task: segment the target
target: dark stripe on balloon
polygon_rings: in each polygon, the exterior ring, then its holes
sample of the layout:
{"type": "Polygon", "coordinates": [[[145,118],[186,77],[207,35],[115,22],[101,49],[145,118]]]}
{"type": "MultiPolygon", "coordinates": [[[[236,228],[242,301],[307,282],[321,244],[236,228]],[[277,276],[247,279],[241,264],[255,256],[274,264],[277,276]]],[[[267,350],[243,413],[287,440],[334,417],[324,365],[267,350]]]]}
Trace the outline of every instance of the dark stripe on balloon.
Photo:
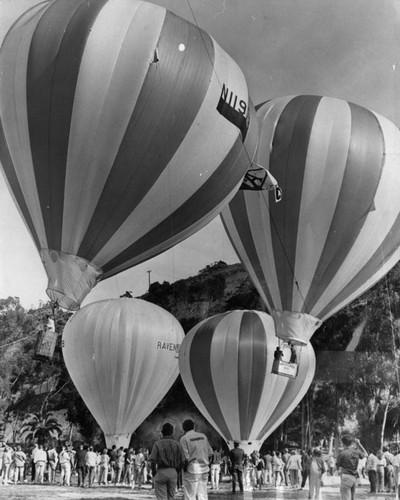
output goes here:
{"type": "MultiPolygon", "coordinates": [[[[251,264],[252,269],[256,275],[256,279],[253,284],[262,290],[266,297],[268,307],[273,307],[273,302],[259,257],[254,241],[251,230],[251,218],[247,211],[246,199],[253,197],[262,198],[263,194],[256,192],[247,192],[239,191],[232,200],[229,205],[229,210],[231,213],[233,221],[239,236],[240,241],[244,247],[246,256],[251,264]]],[[[223,211],[220,216],[228,236],[239,258],[240,258],[240,251],[236,248],[234,237],[231,237],[229,226],[225,221],[223,211]]],[[[245,265],[243,261],[241,262],[245,265]]]]}
{"type": "Polygon", "coordinates": [[[374,114],[368,110],[357,105],[349,103],[352,120],[348,158],[343,177],[342,186],[322,254],[314,275],[309,292],[304,301],[303,311],[307,313],[311,311],[323,292],[339,270],[358,237],[364,225],[368,215],[374,208],[374,200],[381,176],[384,163],[384,138],[378,121],[374,114]]]}
{"type": "MultiPolygon", "coordinates": [[[[331,316],[335,308],[344,301],[357,290],[361,288],[368,278],[373,276],[383,265],[388,260],[389,260],[398,249],[398,245],[396,244],[400,239],[400,215],[398,215],[390,230],[382,243],[362,268],[345,287],[341,290],[339,294],[319,312],[317,312],[318,317],[324,320],[331,316]]],[[[376,275],[375,282],[371,283],[370,288],[383,277],[382,272],[376,275]]],[[[366,293],[365,289],[360,293],[366,293]]]]}
{"type": "Polygon", "coordinates": [[[217,317],[211,318],[198,328],[194,335],[190,346],[189,359],[189,366],[194,385],[199,396],[205,407],[212,417],[216,425],[226,440],[232,440],[231,434],[221,410],[215,391],[211,363],[211,349],[214,332],[225,315],[218,315],[217,317]]]}
{"type": "MultiPolygon", "coordinates": [[[[284,390],[280,395],[278,403],[265,424],[257,436],[255,440],[265,440],[282,421],[282,416],[290,406],[298,397],[298,395],[305,386],[307,376],[310,375],[307,390],[313,379],[314,373],[310,373],[310,366],[314,357],[313,349],[309,346],[302,346],[299,359],[298,373],[296,379],[288,379],[284,390]]],[[[302,398],[296,402],[294,407],[298,405],[302,398]]]]}
{"type": "Polygon", "coordinates": [[[313,125],[316,113],[321,97],[315,96],[299,96],[292,99],[283,110],[277,122],[273,138],[269,169],[278,182],[284,193],[282,202],[270,204],[271,233],[276,272],[283,310],[291,310],[292,302],[292,290],[296,280],[294,275],[296,255],[297,233],[302,197],[302,189],[310,135],[313,125]]]}
{"type": "Polygon", "coordinates": [[[241,440],[245,440],[249,438],[258,410],[264,385],[267,361],[265,345],[266,337],[264,325],[257,313],[249,311],[245,311],[242,316],[239,333],[238,366],[238,394],[239,404],[240,432],[241,440]]]}
{"type": "Polygon", "coordinates": [[[18,206],[24,220],[28,228],[36,246],[40,250],[41,246],[28,208],[18,180],[14,166],[7,145],[4,133],[3,125],[0,119],[0,152],[1,164],[3,168],[3,171],[8,182],[10,189],[18,206]]]}
{"type": "Polygon", "coordinates": [[[40,19],[33,37],[29,55],[27,77],[27,106],[32,155],[36,175],[38,191],[49,248],[60,249],[61,245],[66,165],[70,125],[77,79],[82,56],[90,29],[99,12],[107,0],[70,0],[66,2],[58,1],[51,3],[40,19]]]}
{"type": "MultiPolygon", "coordinates": [[[[171,215],[129,247],[107,263],[102,266],[104,277],[109,277],[122,270],[119,266],[124,265],[124,270],[134,264],[128,261],[135,258],[134,265],[138,264],[146,259],[139,257],[145,252],[179,234],[196,223],[200,219],[210,213],[215,208],[216,203],[224,199],[235,187],[243,176],[250,161],[239,136],[229,153],[219,167],[207,181],[180,207],[171,215]],[[242,164],[242,171],[237,167],[242,164]]],[[[170,245],[161,249],[159,253],[170,247],[170,245]]]]}
{"type": "MultiPolygon", "coordinates": [[[[208,90],[213,70],[214,49],[212,39],[204,32],[200,35],[198,28],[192,24],[184,21],[168,11],[164,23],[157,46],[159,62],[149,65],[149,69],[116,159],[78,253],[90,260],[94,258],[147,194],[167,166],[186,136],[196,117],[208,90]],[[183,53],[178,50],[178,45],[183,42],[186,48],[183,53]]],[[[167,191],[170,186],[164,186],[167,191]]]]}

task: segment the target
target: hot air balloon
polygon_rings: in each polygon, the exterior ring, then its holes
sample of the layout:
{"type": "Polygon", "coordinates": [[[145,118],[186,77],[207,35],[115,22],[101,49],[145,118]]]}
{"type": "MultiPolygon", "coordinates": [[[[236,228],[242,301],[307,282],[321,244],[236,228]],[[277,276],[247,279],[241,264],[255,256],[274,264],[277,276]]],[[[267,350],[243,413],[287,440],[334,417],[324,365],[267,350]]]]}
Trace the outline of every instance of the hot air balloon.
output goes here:
{"type": "Polygon", "coordinates": [[[315,358],[313,349],[310,343],[301,348],[298,376],[294,379],[280,376],[271,372],[277,343],[273,320],[267,313],[247,310],[239,310],[217,315],[203,321],[194,327],[185,337],[182,343],[179,356],[179,367],[181,376],[187,391],[198,408],[205,417],[225,439],[231,449],[235,440],[247,453],[260,448],[262,443],[293,410],[304,396],[312,381],[315,369],[315,358]]]}
{"type": "Polygon", "coordinates": [[[170,388],[178,375],[178,353],[184,334],[179,322],[169,313],[158,306],[139,299],[112,299],[92,303],[82,308],[69,319],[63,331],[63,354],[66,366],[74,384],[88,408],[104,432],[107,446],[128,447],[131,434],[155,408],[170,388]]]}
{"type": "Polygon", "coordinates": [[[256,149],[258,126],[244,75],[237,65],[205,31],[159,6],[140,0],[57,0],[41,3],[27,10],[12,26],[5,37],[0,55],[0,158],[9,188],[39,252],[49,279],[47,291],[50,298],[66,309],[77,309],[85,296],[97,282],[157,255],[191,235],[213,219],[239,188],[256,149]]]}
{"type": "Polygon", "coordinates": [[[277,180],[283,191],[283,198],[278,204],[265,192],[240,191],[222,214],[223,222],[234,248],[275,321],[277,336],[299,344],[307,341],[322,322],[356,298],[382,278],[400,258],[400,227],[400,133],[397,127],[387,119],[358,105],[335,98],[302,95],[272,99],[257,108],[261,134],[255,161],[267,168],[277,180]]]}

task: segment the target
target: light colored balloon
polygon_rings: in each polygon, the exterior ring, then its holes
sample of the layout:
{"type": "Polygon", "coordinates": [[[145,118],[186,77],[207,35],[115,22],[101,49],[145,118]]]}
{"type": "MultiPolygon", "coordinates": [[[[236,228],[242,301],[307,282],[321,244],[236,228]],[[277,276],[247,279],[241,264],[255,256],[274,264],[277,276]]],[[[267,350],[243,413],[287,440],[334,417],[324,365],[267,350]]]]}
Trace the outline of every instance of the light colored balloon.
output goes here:
{"type": "Polygon", "coordinates": [[[26,11],[12,26],[5,37],[0,55],[0,159],[9,188],[39,252],[49,278],[47,294],[64,308],[75,310],[98,280],[112,276],[168,249],[197,231],[216,216],[238,189],[255,153],[259,126],[242,71],[226,52],[203,30],[159,6],[140,0],[57,0],[38,4],[26,11]]]}
{"type": "Polygon", "coordinates": [[[277,341],[275,334],[273,319],[264,312],[241,310],[217,315],[203,321],[197,325],[185,336],[180,349],[179,364],[180,373],[187,391],[198,408],[205,417],[225,439],[231,449],[234,441],[240,442],[240,447],[249,453],[255,449],[259,449],[263,442],[296,407],[307,391],[313,379],[315,368],[315,357],[311,343],[299,348],[299,364],[297,377],[293,379],[271,373],[277,341]]]}
{"type": "Polygon", "coordinates": [[[155,408],[169,390],[179,373],[178,362],[178,351],[184,335],[181,325],[171,314],[158,306],[139,299],[116,299],[96,302],[86,306],[77,312],[68,320],[63,333],[63,355],[70,376],[81,397],[105,434],[107,446],[128,447],[131,434],[155,408]]]}
{"type": "Polygon", "coordinates": [[[322,322],[351,302],[382,278],[400,258],[400,131],[392,122],[363,107],[338,99],[314,96],[290,96],[273,99],[256,108],[261,129],[256,162],[268,169],[277,180],[283,191],[283,200],[277,204],[267,192],[239,192],[222,214],[222,219],[234,248],[275,321],[278,337],[300,343],[307,341],[322,322]]]}

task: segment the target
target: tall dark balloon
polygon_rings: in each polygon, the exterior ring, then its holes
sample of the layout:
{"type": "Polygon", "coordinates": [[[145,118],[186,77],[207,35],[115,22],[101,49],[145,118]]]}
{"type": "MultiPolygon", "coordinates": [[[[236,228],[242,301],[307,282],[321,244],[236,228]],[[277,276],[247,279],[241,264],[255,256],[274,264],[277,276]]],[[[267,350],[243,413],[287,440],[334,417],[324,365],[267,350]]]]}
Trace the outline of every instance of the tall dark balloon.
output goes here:
{"type": "Polygon", "coordinates": [[[240,442],[240,446],[247,452],[259,449],[262,443],[294,409],[306,393],[313,379],[315,368],[315,358],[313,348],[309,343],[300,350],[298,373],[295,379],[288,378],[272,373],[274,354],[277,344],[273,320],[267,313],[255,311],[234,311],[214,316],[199,323],[186,335],[182,343],[179,356],[179,367],[182,379],[187,391],[200,411],[225,439],[232,449],[234,440],[240,442]]]}
{"type": "Polygon", "coordinates": [[[49,278],[48,295],[63,307],[75,309],[99,279],[106,278],[157,255],[194,233],[215,217],[236,192],[253,157],[258,139],[258,127],[244,75],[237,65],[205,31],[159,6],[140,0],[57,0],[37,5],[26,11],[12,26],[6,36],[0,54],[0,159],[13,197],[39,251],[49,278]]]}
{"type": "Polygon", "coordinates": [[[277,180],[283,191],[282,201],[276,204],[266,192],[239,192],[222,215],[225,227],[237,253],[275,320],[276,330],[279,337],[301,343],[307,341],[322,322],[360,295],[384,276],[400,258],[400,131],[392,122],[363,107],[338,99],[314,96],[293,96],[274,99],[258,107],[257,113],[260,125],[260,136],[256,161],[268,169],[277,180]]]}

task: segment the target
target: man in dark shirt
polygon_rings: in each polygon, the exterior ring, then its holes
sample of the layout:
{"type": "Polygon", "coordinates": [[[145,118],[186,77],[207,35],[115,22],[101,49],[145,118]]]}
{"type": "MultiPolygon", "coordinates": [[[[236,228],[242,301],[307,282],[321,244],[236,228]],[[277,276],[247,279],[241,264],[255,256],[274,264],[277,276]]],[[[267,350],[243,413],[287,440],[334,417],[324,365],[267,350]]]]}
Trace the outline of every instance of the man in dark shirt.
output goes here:
{"type": "Polygon", "coordinates": [[[243,493],[243,471],[244,449],[239,448],[239,442],[234,442],[234,448],[230,452],[229,457],[231,465],[230,472],[232,476],[232,493],[235,493],[236,489],[236,481],[238,482],[240,493],[243,493]]]}
{"type": "Polygon", "coordinates": [[[342,440],[345,447],[343,451],[338,455],[336,464],[339,469],[339,473],[341,477],[340,491],[342,500],[354,500],[355,490],[357,482],[357,476],[358,461],[368,454],[362,446],[359,440],[347,435],[343,435],[342,440]]]}
{"type": "Polygon", "coordinates": [[[170,423],[164,423],[162,430],[162,439],[154,443],[150,456],[151,465],[153,474],[155,495],[158,500],[174,500],[177,482],[178,471],[182,468],[185,458],[183,451],[178,442],[172,438],[174,429],[170,423]]]}
{"type": "Polygon", "coordinates": [[[82,444],[81,444],[75,455],[75,467],[77,472],[78,478],[78,487],[84,487],[84,481],[86,474],[86,457],[87,451],[82,444]]]}

